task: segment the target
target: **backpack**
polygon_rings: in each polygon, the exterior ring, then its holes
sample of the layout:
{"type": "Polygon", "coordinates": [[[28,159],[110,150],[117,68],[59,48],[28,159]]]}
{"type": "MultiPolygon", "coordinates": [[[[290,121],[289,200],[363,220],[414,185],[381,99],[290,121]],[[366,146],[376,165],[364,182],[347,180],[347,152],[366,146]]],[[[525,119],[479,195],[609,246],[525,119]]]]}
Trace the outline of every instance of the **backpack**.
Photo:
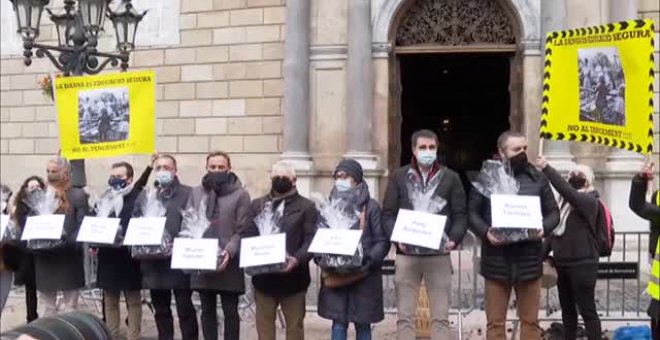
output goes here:
{"type": "Polygon", "coordinates": [[[600,257],[608,257],[611,255],[615,239],[615,233],[612,215],[608,207],[602,200],[598,199],[599,205],[596,221],[596,233],[595,238],[596,244],[600,257]]]}

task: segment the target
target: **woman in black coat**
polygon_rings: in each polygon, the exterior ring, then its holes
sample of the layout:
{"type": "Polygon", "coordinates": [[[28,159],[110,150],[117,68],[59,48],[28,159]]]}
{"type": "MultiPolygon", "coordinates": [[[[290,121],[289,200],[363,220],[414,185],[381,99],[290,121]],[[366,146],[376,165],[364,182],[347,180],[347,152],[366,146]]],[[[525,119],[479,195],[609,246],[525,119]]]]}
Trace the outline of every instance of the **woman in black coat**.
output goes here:
{"type": "Polygon", "coordinates": [[[341,161],[334,173],[336,184],[330,195],[331,200],[343,200],[346,204],[346,208],[353,211],[360,211],[363,222],[356,223],[351,229],[359,229],[363,223],[363,233],[361,239],[361,244],[363,248],[363,258],[361,270],[364,276],[352,283],[332,288],[327,285],[328,277],[323,280],[319,295],[318,314],[322,317],[333,321],[331,340],[346,340],[348,323],[352,321],[355,325],[358,340],[371,339],[371,324],[381,321],[384,317],[382,280],[381,265],[390,247],[389,241],[381,225],[381,211],[378,203],[370,197],[368,186],[363,179],[363,172],[359,163],[350,159],[341,161]]]}
{"type": "Polygon", "coordinates": [[[602,338],[600,321],[595,304],[595,288],[597,277],[599,254],[596,238],[597,232],[597,219],[600,209],[598,197],[598,193],[593,186],[594,180],[593,172],[589,166],[579,165],[569,172],[568,180],[564,179],[555,169],[548,165],[544,158],[540,157],[537,161],[537,167],[543,171],[549,181],[559,194],[560,222],[552,235],[548,235],[550,241],[558,276],[557,282],[565,335],[566,340],[576,339],[578,321],[577,314],[578,309],[585,323],[586,332],[589,340],[598,340],[602,338]]]}
{"type": "MultiPolygon", "coordinates": [[[[97,286],[104,291],[104,318],[114,338],[120,338],[120,321],[119,304],[120,294],[123,292],[127,304],[128,314],[129,340],[135,340],[140,338],[141,312],[141,281],[140,262],[131,257],[130,248],[122,246],[123,247],[99,247],[98,252],[97,286]]],[[[134,209],[136,199],[147,183],[152,167],[148,166],[138,180],[134,182],[134,169],[129,163],[121,162],[112,165],[112,173],[108,181],[109,187],[102,200],[115,201],[120,204],[112,204],[113,208],[109,215],[99,217],[119,217],[122,229],[122,237],[124,236],[134,209]]]]}
{"type": "MultiPolygon", "coordinates": [[[[12,262],[16,263],[16,268],[14,280],[14,284],[19,286],[24,284],[27,316],[28,323],[38,318],[37,307],[37,293],[36,286],[34,256],[26,247],[26,242],[20,242],[19,246],[10,248],[12,250],[5,255],[12,258],[12,262]]],[[[27,203],[27,197],[36,191],[45,190],[46,186],[43,179],[37,176],[31,176],[24,181],[16,195],[12,217],[18,227],[23,230],[28,216],[34,215],[27,203]]]]}

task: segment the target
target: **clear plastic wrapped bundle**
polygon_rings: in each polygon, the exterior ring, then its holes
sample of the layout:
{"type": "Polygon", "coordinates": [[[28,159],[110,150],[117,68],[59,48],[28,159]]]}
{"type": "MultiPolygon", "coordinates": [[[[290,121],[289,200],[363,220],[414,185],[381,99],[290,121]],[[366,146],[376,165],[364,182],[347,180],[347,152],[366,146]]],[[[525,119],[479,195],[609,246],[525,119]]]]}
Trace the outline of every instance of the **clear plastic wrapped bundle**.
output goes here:
{"type": "MultiPolygon", "coordinates": [[[[445,199],[435,194],[439,180],[433,185],[428,185],[425,191],[417,181],[408,181],[407,186],[407,190],[411,203],[413,206],[413,210],[433,214],[438,214],[443,210],[447,203],[445,199]]],[[[401,249],[404,253],[412,255],[433,255],[446,254],[446,245],[448,238],[445,232],[443,235],[440,245],[438,249],[432,249],[414,245],[404,244],[405,249],[401,249]]]]}
{"type": "Polygon", "coordinates": [[[7,223],[0,237],[0,243],[7,243],[18,242],[20,238],[20,229],[11,218],[7,215],[2,215],[2,220],[0,223],[7,223]]]}
{"type": "MultiPolygon", "coordinates": [[[[142,245],[132,246],[131,251],[132,257],[138,259],[157,259],[168,258],[172,255],[173,240],[173,236],[165,227],[163,230],[162,240],[160,245],[142,245]]],[[[166,213],[166,208],[158,198],[156,190],[149,190],[146,194],[141,208],[142,216],[147,217],[164,217],[166,213]]]]}
{"type": "MultiPolygon", "coordinates": [[[[360,212],[356,210],[346,209],[346,202],[339,199],[330,200],[323,197],[316,199],[318,208],[321,218],[319,228],[342,229],[350,229],[358,223],[360,212]]],[[[317,263],[321,268],[330,272],[350,272],[360,268],[363,260],[363,250],[362,243],[359,241],[355,254],[352,256],[331,254],[321,254],[317,263]]]]}
{"type": "MultiPolygon", "coordinates": [[[[97,217],[110,217],[114,212],[114,216],[118,217],[120,215],[123,205],[123,200],[124,198],[122,194],[110,188],[109,187],[96,201],[94,209],[97,217]]],[[[91,247],[121,247],[123,240],[123,227],[119,224],[117,230],[115,240],[113,244],[90,244],[91,247]]]]}
{"type": "MultiPolygon", "coordinates": [[[[514,177],[509,174],[512,172],[508,164],[500,161],[492,160],[486,160],[483,164],[480,172],[476,179],[472,184],[475,189],[484,196],[489,198],[493,195],[517,195],[519,190],[519,184],[514,177]]],[[[538,238],[540,230],[528,228],[500,228],[492,227],[492,234],[506,244],[514,243],[538,238]]]]}
{"type": "MultiPolygon", "coordinates": [[[[273,205],[271,201],[266,202],[262,211],[259,215],[255,217],[254,221],[259,231],[260,236],[272,235],[280,232],[279,222],[282,215],[280,211],[273,209],[273,205]]],[[[253,276],[263,274],[283,272],[286,266],[286,262],[271,264],[244,268],[247,275],[253,276]]],[[[283,208],[283,203],[279,206],[283,208]]]]}
{"type": "MultiPolygon", "coordinates": [[[[178,238],[201,239],[203,238],[204,234],[208,229],[211,224],[207,217],[207,211],[206,206],[207,198],[201,200],[199,209],[195,209],[194,207],[190,206],[181,211],[182,221],[181,230],[178,235],[178,238]]],[[[187,269],[183,271],[190,274],[206,272],[211,272],[205,270],[187,269]]],[[[222,251],[218,246],[218,258],[220,258],[222,251]]]]}
{"type": "MultiPolygon", "coordinates": [[[[26,198],[26,203],[34,214],[41,216],[42,215],[52,215],[59,209],[59,200],[56,196],[55,191],[49,186],[46,191],[40,190],[36,190],[30,193],[26,198]]],[[[62,236],[59,240],[45,239],[34,239],[28,240],[27,245],[28,248],[34,250],[44,250],[60,248],[65,245],[67,236],[64,228],[62,228],[62,236]]]]}

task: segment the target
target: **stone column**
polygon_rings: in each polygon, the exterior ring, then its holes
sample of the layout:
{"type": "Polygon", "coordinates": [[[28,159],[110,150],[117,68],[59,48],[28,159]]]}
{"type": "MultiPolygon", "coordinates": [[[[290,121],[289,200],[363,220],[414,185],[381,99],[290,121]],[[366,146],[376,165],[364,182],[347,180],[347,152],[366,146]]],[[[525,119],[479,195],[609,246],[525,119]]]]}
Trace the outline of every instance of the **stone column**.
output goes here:
{"type": "MultiPolygon", "coordinates": [[[[566,0],[544,0],[541,2],[542,22],[541,26],[542,30],[542,39],[543,53],[545,49],[546,36],[548,32],[556,31],[565,29],[567,20],[566,15],[566,0]]],[[[549,140],[544,141],[544,155],[551,165],[561,172],[569,172],[575,165],[574,159],[570,152],[570,142],[549,140]]]]}
{"type": "Polygon", "coordinates": [[[311,30],[310,21],[310,0],[286,0],[286,28],[285,51],[283,71],[284,72],[283,141],[284,150],[280,158],[296,167],[298,178],[297,186],[300,193],[305,196],[309,196],[313,164],[309,151],[310,105],[310,81],[309,76],[310,34],[311,30]]]}
{"type": "Polygon", "coordinates": [[[356,159],[362,166],[373,197],[377,197],[378,190],[377,185],[377,157],[373,154],[372,131],[372,118],[374,110],[374,76],[372,58],[371,0],[349,0],[348,5],[348,31],[347,74],[347,121],[346,125],[347,151],[344,157],[356,159]]]}
{"type": "MultiPolygon", "coordinates": [[[[633,152],[617,148],[612,150],[608,157],[606,165],[606,171],[604,181],[606,200],[615,220],[623,230],[646,230],[648,223],[632,213],[625,202],[627,202],[630,190],[630,182],[632,178],[639,170],[644,162],[643,156],[633,152]]],[[[609,22],[615,22],[636,19],[638,15],[638,0],[609,0],[609,22]]]]}

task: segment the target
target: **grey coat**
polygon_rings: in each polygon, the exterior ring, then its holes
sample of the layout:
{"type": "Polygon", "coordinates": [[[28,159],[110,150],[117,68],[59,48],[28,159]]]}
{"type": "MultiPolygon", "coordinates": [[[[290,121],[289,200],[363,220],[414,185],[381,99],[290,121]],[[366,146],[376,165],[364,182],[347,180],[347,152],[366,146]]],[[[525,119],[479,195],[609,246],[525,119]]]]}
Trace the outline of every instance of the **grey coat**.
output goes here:
{"type": "MultiPolygon", "coordinates": [[[[141,260],[142,287],[146,289],[186,289],[190,288],[190,275],[186,274],[181,270],[175,269],[171,269],[171,257],[164,259],[155,259],[141,260]]],[[[177,178],[175,182],[171,184],[172,195],[168,198],[162,198],[161,200],[166,209],[166,216],[165,230],[175,237],[180,231],[182,220],[181,210],[185,208],[190,195],[191,187],[179,183],[177,178]]],[[[142,216],[141,209],[147,193],[143,191],[138,198],[135,205],[135,210],[133,215],[137,217],[142,216]]]]}
{"type": "MultiPolygon", "coordinates": [[[[374,200],[369,200],[366,206],[366,218],[364,230],[361,240],[365,255],[364,266],[369,272],[368,276],[357,282],[347,286],[335,288],[329,288],[322,284],[319,294],[319,300],[318,313],[321,317],[335,321],[359,323],[376,323],[384,319],[382,276],[382,262],[390,248],[390,243],[381,224],[381,210],[378,203],[374,200]]],[[[352,229],[358,229],[360,224],[356,224],[352,229]]]]}
{"type": "Polygon", "coordinates": [[[83,251],[80,243],[76,243],[77,234],[85,216],[89,211],[87,200],[87,195],[81,188],[69,188],[66,193],[70,206],[69,210],[65,213],[64,226],[66,245],[60,248],[35,251],[34,256],[36,280],[36,286],[38,290],[48,292],[79,289],[85,285],[83,258],[83,251]]]}
{"type": "MultiPolygon", "coordinates": [[[[239,228],[246,225],[251,202],[249,194],[242,186],[239,180],[234,174],[230,174],[230,180],[217,195],[215,207],[211,213],[213,217],[209,229],[204,233],[204,238],[216,238],[219,242],[219,246],[230,253],[230,260],[226,269],[221,272],[198,273],[191,275],[191,288],[198,290],[216,290],[245,293],[245,282],[243,269],[239,268],[240,240],[239,228]]],[[[208,194],[202,186],[193,188],[189,204],[198,209],[203,199],[207,199],[208,194]]]]}

